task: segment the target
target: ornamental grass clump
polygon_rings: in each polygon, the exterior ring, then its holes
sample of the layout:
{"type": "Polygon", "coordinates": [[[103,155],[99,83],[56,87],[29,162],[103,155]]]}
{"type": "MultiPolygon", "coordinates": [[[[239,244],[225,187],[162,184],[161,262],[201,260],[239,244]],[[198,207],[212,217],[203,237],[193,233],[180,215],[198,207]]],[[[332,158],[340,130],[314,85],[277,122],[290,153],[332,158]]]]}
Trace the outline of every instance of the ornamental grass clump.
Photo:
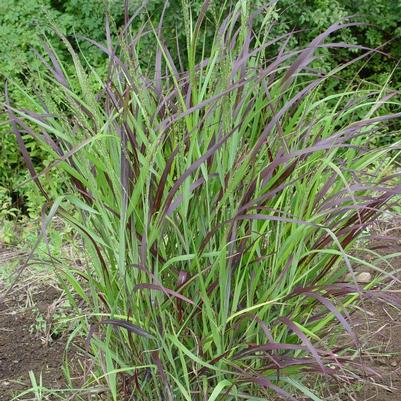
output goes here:
{"type": "Polygon", "coordinates": [[[343,43],[326,43],[331,33],[354,24],[349,21],[333,25],[303,49],[290,50],[286,47],[292,34],[271,38],[272,6],[252,12],[247,1],[238,1],[230,13],[221,17],[212,43],[205,42],[202,34],[209,7],[207,0],[195,21],[189,9],[186,13],[187,49],[178,49],[179,61],[164,42],[162,20],[157,27],[150,23],[134,35],[127,24],[116,39],[111,37],[107,17],[105,45],[82,37],[109,57],[107,77],[100,77],[66,39],[59,35],[70,52],[76,70],[72,73],[64,68],[51,48],[47,46],[46,73],[38,74],[36,93],[25,94],[33,102],[30,110],[16,110],[7,95],[6,108],[26,164],[47,200],[43,212],[43,227],[56,212],[82,235],[88,262],[84,268],[56,265],[56,271],[76,309],[77,332],[85,335],[88,350],[97,362],[88,383],[108,388],[105,400],[267,400],[279,398],[294,400],[305,396],[318,401],[303,379],[310,374],[328,375],[346,380],[361,374],[354,354],[327,340],[328,331],[336,325],[352,337],[354,352],[360,346],[348,319],[347,309],[361,297],[378,298],[397,305],[397,300],[369,286],[362,288],[356,281],[344,282],[344,277],[359,260],[349,252],[354,242],[401,190],[396,177],[385,177],[395,146],[371,146],[401,114],[382,111],[398,107],[397,95],[386,87],[368,91],[352,83],[343,92],[324,96],[324,89],[349,65],[373,52],[363,48],[356,59],[325,73],[312,68],[321,48],[348,47],[343,43]],[[35,137],[54,159],[43,171],[36,171],[24,143],[25,136],[35,137]],[[68,180],[57,198],[51,199],[40,184],[50,169],[58,169],[68,180]],[[139,58],[142,37],[154,36],[154,65],[139,58]]]}

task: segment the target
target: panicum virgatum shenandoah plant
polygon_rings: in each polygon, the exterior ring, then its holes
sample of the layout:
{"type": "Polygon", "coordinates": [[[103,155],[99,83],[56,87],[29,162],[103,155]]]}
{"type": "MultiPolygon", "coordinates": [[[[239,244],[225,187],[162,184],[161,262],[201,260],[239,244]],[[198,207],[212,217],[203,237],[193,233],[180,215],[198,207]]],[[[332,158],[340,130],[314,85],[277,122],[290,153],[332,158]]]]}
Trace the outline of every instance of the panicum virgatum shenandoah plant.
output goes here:
{"type": "MultiPolygon", "coordinates": [[[[354,339],[354,350],[359,344],[348,321],[347,306],[361,297],[385,298],[383,293],[342,279],[358,260],[349,253],[350,246],[401,189],[395,178],[386,180],[391,147],[370,146],[400,114],[383,115],[380,108],[387,103],[397,107],[397,94],[386,87],[368,93],[351,82],[344,91],[323,98],[321,89],[354,60],[325,74],[308,67],[323,47],[334,50],[345,43],[326,43],[330,34],[350,25],[349,21],[333,25],[301,50],[287,50],[290,34],[270,39],[272,6],[252,11],[251,2],[241,0],[228,15],[220,15],[220,25],[210,46],[206,46],[201,32],[208,15],[208,0],[195,21],[187,8],[184,12],[188,48],[177,51],[185,61],[176,59],[164,44],[162,20],[158,26],[148,24],[136,35],[126,26],[115,39],[108,36],[105,45],[86,39],[109,57],[107,78],[102,81],[65,38],[61,37],[75,64],[75,76],[69,76],[52,49],[48,48],[47,74],[37,76],[37,93],[26,93],[32,104],[31,110],[17,110],[6,95],[6,107],[27,166],[39,188],[46,171],[57,168],[70,183],[57,198],[47,197],[48,221],[56,213],[81,232],[89,262],[85,268],[57,266],[57,272],[76,309],[79,332],[87,336],[87,344],[97,363],[89,383],[108,386],[107,400],[269,400],[277,397],[290,400],[312,395],[303,380],[305,373],[325,374],[335,377],[357,377],[358,369],[350,354],[325,340],[334,321],[354,339]],[[40,141],[54,161],[43,172],[35,171],[21,135],[29,135],[40,141]],[[153,69],[145,68],[137,56],[145,35],[152,35],[156,44],[153,69]],[[95,93],[87,81],[96,79],[102,90],[95,93]],[[77,298],[91,313],[80,313],[77,298]],[[260,30],[252,30],[256,13],[260,30]]],[[[364,58],[372,52],[364,50],[355,60],[364,58]]],[[[397,302],[386,295],[387,302],[397,302]]]]}

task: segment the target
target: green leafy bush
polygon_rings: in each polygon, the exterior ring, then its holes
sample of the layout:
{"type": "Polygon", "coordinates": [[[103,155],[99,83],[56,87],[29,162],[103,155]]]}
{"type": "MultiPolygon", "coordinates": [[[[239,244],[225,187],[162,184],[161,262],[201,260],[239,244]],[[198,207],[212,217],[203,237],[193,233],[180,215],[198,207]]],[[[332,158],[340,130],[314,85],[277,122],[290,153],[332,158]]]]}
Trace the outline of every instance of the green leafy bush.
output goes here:
{"type": "MultiPolygon", "coordinates": [[[[333,23],[341,18],[356,16],[364,25],[350,27],[332,36],[335,40],[371,48],[381,47],[390,57],[384,57],[379,54],[373,54],[368,63],[356,64],[354,68],[350,70],[349,74],[358,73],[361,78],[382,84],[395,67],[397,61],[401,59],[401,48],[399,39],[401,34],[401,4],[396,0],[380,0],[373,2],[369,0],[352,1],[346,0],[316,0],[308,1],[304,0],[298,1],[295,8],[293,0],[278,0],[278,19],[277,30],[286,30],[293,29],[298,31],[295,35],[295,45],[304,45],[324,29],[326,29],[333,23]]],[[[330,68],[338,62],[346,61],[350,56],[349,50],[340,50],[325,59],[326,65],[330,68]]],[[[398,87],[401,76],[398,71],[394,77],[393,84],[398,87]]]]}
{"type": "MultiPolygon", "coordinates": [[[[1,83],[0,87],[2,94],[0,98],[4,100],[3,96],[4,90],[3,79],[11,79],[21,84],[29,82],[29,70],[40,66],[40,61],[33,52],[33,48],[42,48],[40,34],[52,35],[52,31],[47,21],[47,17],[58,21],[61,28],[67,23],[68,17],[62,15],[51,9],[50,2],[45,0],[37,1],[28,1],[7,0],[0,2],[0,51],[2,58],[0,65],[1,83]]],[[[4,219],[17,218],[21,213],[27,213],[35,216],[40,214],[40,210],[44,198],[38,198],[37,189],[31,184],[20,186],[29,178],[18,150],[15,136],[6,121],[4,113],[2,114],[0,129],[1,140],[0,145],[0,218],[4,219]]],[[[31,152],[36,164],[40,166],[46,159],[45,153],[41,151],[41,147],[34,141],[28,139],[27,146],[31,152]]],[[[23,96],[15,89],[13,93],[14,102],[21,108],[25,107],[27,103],[23,96]]],[[[9,237],[12,233],[3,233],[2,237],[9,237]]]]}
{"type": "MultiPolygon", "coordinates": [[[[2,58],[0,65],[0,74],[1,78],[0,91],[4,93],[3,79],[14,81],[20,85],[27,85],[35,89],[35,83],[31,78],[31,72],[42,68],[42,64],[35,50],[44,56],[43,47],[44,39],[48,39],[68,68],[71,64],[70,57],[58,39],[52,23],[56,25],[61,34],[73,37],[74,34],[89,34],[93,37],[98,38],[104,35],[104,19],[105,9],[99,1],[85,2],[63,2],[67,8],[67,12],[56,7],[54,2],[50,0],[29,0],[25,1],[13,0],[5,0],[0,3],[0,51],[2,58]],[[92,24],[88,21],[92,15],[92,24]]],[[[40,215],[40,211],[45,199],[39,194],[37,188],[30,183],[24,184],[29,179],[18,151],[15,137],[3,114],[0,123],[0,218],[17,218],[22,214],[36,217],[40,215]]],[[[35,166],[40,170],[47,166],[46,154],[38,143],[27,138],[27,146],[33,158],[35,166]]],[[[26,107],[27,101],[14,84],[12,96],[16,105],[21,108],[26,107]]],[[[61,184],[54,172],[48,179],[45,185],[49,191],[61,184]]],[[[104,58],[98,57],[98,53],[93,52],[88,55],[92,61],[100,64],[104,58]]],[[[117,4],[120,9],[122,4],[117,1],[113,10],[117,16],[117,4]]],[[[0,99],[5,100],[1,94],[0,99]]]]}
{"type": "Polygon", "coordinates": [[[51,52],[52,65],[45,76],[36,76],[45,105],[32,96],[31,112],[14,107],[8,98],[5,105],[9,118],[16,123],[15,135],[28,128],[53,160],[50,165],[71,179],[55,198],[47,193],[49,220],[56,212],[81,233],[90,262],[84,270],[59,265],[57,271],[81,324],[74,332],[86,333],[96,367],[87,386],[107,385],[105,400],[212,400],[269,399],[274,395],[293,401],[298,393],[311,394],[303,380],[304,372],[333,375],[340,374],[345,367],[358,374],[354,353],[344,349],[334,353],[325,335],[334,319],[358,344],[347,320],[347,307],[360,297],[381,298],[400,306],[394,296],[340,281],[358,260],[348,252],[367,225],[372,223],[400,189],[384,176],[391,161],[384,161],[392,148],[372,145],[401,113],[382,115],[381,107],[400,105],[397,94],[386,87],[369,91],[352,84],[343,90],[327,96],[325,88],[343,72],[344,65],[317,76],[307,68],[331,32],[340,32],[342,25],[337,23],[303,50],[286,49],[288,35],[268,44],[274,9],[268,7],[258,22],[259,30],[252,29],[251,2],[239,1],[229,18],[223,18],[211,42],[200,34],[207,12],[191,23],[187,13],[188,42],[185,68],[176,64],[158,32],[148,30],[157,46],[154,66],[148,74],[138,59],[143,38],[128,30],[106,46],[89,42],[107,52],[109,67],[105,80],[88,66],[83,67],[74,49],[65,42],[75,65],[75,73],[63,69],[51,52]],[[77,302],[78,296],[90,311],[82,315],[77,302]],[[68,211],[72,207],[81,214],[78,219],[68,211]],[[197,51],[208,47],[208,58],[197,51]],[[93,79],[102,90],[93,92],[93,79]]]}

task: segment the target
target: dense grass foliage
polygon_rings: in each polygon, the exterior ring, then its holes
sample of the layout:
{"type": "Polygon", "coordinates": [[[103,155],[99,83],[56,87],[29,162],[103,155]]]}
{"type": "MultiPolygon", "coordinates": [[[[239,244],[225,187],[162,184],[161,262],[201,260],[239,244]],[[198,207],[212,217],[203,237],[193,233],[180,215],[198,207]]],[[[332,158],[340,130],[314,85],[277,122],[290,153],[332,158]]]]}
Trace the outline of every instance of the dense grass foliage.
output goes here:
{"type": "MultiPolygon", "coordinates": [[[[51,42],[64,66],[69,72],[72,80],[74,67],[70,54],[58,39],[52,24],[65,35],[76,50],[81,49],[91,64],[103,78],[105,74],[105,55],[77,36],[84,35],[104,44],[104,17],[107,11],[110,16],[110,30],[115,33],[125,25],[124,10],[128,9],[131,15],[137,15],[131,22],[132,29],[138,32],[149,17],[156,25],[164,10],[163,37],[175,61],[179,60],[177,46],[185,48],[187,30],[182,12],[190,7],[195,19],[202,9],[203,0],[187,0],[166,2],[162,0],[143,1],[137,0],[109,0],[105,2],[98,0],[3,0],[0,5],[0,51],[2,55],[0,66],[0,75],[34,87],[35,82],[31,74],[32,69],[41,68],[41,63],[35,51],[45,55],[42,44],[45,38],[51,42]]],[[[347,27],[334,33],[332,37],[334,41],[351,43],[372,48],[382,47],[387,55],[377,53],[370,55],[368,63],[358,63],[339,74],[340,79],[334,80],[323,88],[328,95],[344,89],[347,80],[356,75],[370,82],[384,84],[401,55],[399,36],[401,27],[401,6],[397,0],[361,0],[356,2],[347,0],[316,0],[310,1],[278,0],[273,15],[270,39],[294,30],[287,46],[293,49],[306,46],[316,36],[341,18],[356,15],[365,25],[347,27]]],[[[9,134],[10,126],[0,121],[0,133],[2,137],[0,152],[0,218],[12,218],[24,215],[37,217],[43,198],[31,185],[21,185],[26,181],[27,175],[17,151],[17,145],[14,136],[9,134]],[[8,173],[10,165],[14,174],[8,173]]],[[[231,0],[223,1],[210,0],[206,21],[200,29],[206,45],[204,49],[198,48],[198,56],[210,49],[221,14],[227,14],[236,2],[231,0]]],[[[344,48],[332,53],[322,47],[319,51],[324,57],[314,61],[313,66],[327,71],[355,56],[354,50],[344,48]]],[[[155,38],[147,34],[141,41],[141,48],[137,48],[141,65],[153,68],[151,63],[156,45],[155,38]]],[[[35,155],[34,162],[38,169],[48,164],[47,156],[33,140],[28,144],[35,155]]],[[[14,92],[13,97],[19,108],[26,108],[25,99],[14,92]]],[[[267,2],[259,0],[254,0],[251,7],[254,12],[267,2]]],[[[401,76],[396,71],[391,84],[395,89],[401,80],[401,76]]],[[[259,29],[263,19],[256,16],[255,29],[259,29]]],[[[393,139],[383,135],[381,142],[389,142],[393,139]]],[[[58,175],[53,175],[51,181],[59,183],[58,175]]],[[[186,55],[182,51],[180,57],[185,60],[186,55]]],[[[52,191],[52,187],[48,185],[47,190],[52,191]]],[[[0,83],[1,93],[4,87],[0,83]]]]}
{"type": "MultiPolygon", "coordinates": [[[[175,63],[163,35],[163,23],[146,25],[139,35],[127,28],[115,40],[108,35],[105,46],[90,39],[86,41],[106,53],[109,71],[104,81],[90,65],[84,65],[67,40],[61,37],[75,65],[72,76],[49,46],[47,72],[36,76],[36,93],[24,91],[31,104],[29,110],[16,108],[6,90],[5,107],[27,167],[47,201],[43,217],[44,228],[56,212],[82,234],[88,259],[85,269],[54,264],[76,310],[77,333],[84,333],[96,366],[87,386],[107,385],[106,400],[266,400],[276,396],[294,401],[299,393],[318,401],[303,381],[306,372],[353,378],[358,374],[357,362],[343,349],[327,342],[327,333],[335,320],[358,344],[347,319],[347,305],[362,297],[386,298],[389,303],[397,301],[380,292],[341,280],[358,260],[349,254],[350,246],[390,203],[400,189],[397,177],[386,178],[391,147],[370,146],[401,113],[382,115],[382,107],[399,105],[398,94],[383,86],[377,91],[364,91],[351,82],[343,91],[327,96],[324,89],[355,61],[351,61],[323,75],[308,67],[328,37],[352,25],[336,23],[319,35],[303,50],[289,50],[290,33],[270,39],[274,8],[266,7],[254,15],[247,1],[239,1],[228,17],[223,17],[211,43],[201,35],[209,1],[205,2],[197,19],[186,13],[186,64],[175,63]],[[44,147],[52,161],[45,170],[37,171],[24,144],[23,135],[29,135],[44,147]],[[46,192],[41,180],[52,168],[69,181],[56,197],[46,192]],[[142,69],[138,55],[149,34],[157,44],[152,72],[142,69]],[[101,91],[92,90],[94,79],[101,91]],[[258,31],[252,28],[257,17],[258,31]]],[[[372,53],[360,54],[361,60],[372,53]]]]}

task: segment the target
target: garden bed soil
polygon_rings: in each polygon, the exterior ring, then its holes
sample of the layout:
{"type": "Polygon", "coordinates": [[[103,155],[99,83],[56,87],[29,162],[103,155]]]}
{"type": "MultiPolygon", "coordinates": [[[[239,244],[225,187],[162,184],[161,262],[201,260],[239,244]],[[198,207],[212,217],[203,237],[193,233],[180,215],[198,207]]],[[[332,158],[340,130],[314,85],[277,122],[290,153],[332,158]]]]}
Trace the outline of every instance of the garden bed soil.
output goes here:
{"type": "MultiPolygon", "coordinates": [[[[18,293],[0,303],[0,401],[9,401],[18,393],[30,387],[29,371],[34,371],[37,381],[42,373],[43,385],[52,388],[62,387],[65,383],[62,369],[64,352],[66,343],[64,338],[47,341],[39,336],[34,329],[37,308],[25,308],[26,294],[18,293]]],[[[36,293],[33,300],[41,312],[46,314],[45,308],[51,305],[60,296],[59,292],[51,287],[40,290],[36,293]]],[[[31,394],[25,398],[33,399],[31,394]]]]}
{"type": "Polygon", "coordinates": [[[363,348],[366,349],[364,358],[366,366],[373,368],[380,376],[371,376],[372,383],[365,383],[356,394],[355,400],[358,401],[401,401],[401,322],[400,311],[383,304],[370,303],[366,306],[368,309],[368,321],[360,317],[359,321],[355,321],[355,330],[361,339],[363,348]]]}
{"type": "MultiPolygon", "coordinates": [[[[324,386],[324,401],[401,401],[401,311],[395,307],[380,301],[365,299],[359,307],[351,316],[351,325],[360,342],[361,356],[357,359],[366,367],[374,371],[367,372],[368,378],[365,382],[341,386],[337,384],[324,386]]],[[[400,252],[401,232],[398,227],[388,227],[372,236],[368,249],[373,250],[380,255],[394,255],[400,252]]],[[[391,267],[384,262],[374,264],[384,271],[393,271],[393,277],[399,281],[389,278],[384,281],[384,285],[388,286],[391,293],[400,300],[401,294],[401,256],[395,256],[391,260],[391,267]]],[[[345,334],[337,337],[337,343],[354,349],[349,335],[345,334]]],[[[368,272],[374,277],[377,272],[365,267],[357,267],[355,273],[368,272]]],[[[362,259],[370,261],[370,254],[358,255],[362,259]]]]}

